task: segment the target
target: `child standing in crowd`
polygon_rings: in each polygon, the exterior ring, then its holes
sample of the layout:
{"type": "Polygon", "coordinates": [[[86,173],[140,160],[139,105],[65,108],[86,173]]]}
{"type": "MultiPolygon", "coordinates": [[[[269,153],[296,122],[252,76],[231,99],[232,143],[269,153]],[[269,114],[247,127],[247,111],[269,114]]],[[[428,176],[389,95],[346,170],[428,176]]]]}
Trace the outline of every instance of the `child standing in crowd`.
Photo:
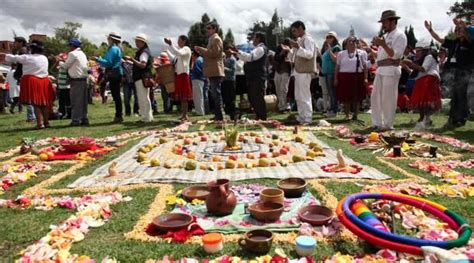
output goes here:
{"type": "Polygon", "coordinates": [[[417,58],[418,56],[420,65],[409,60],[402,61],[403,64],[414,70],[418,71],[415,81],[414,89],[411,96],[410,105],[413,110],[417,110],[420,115],[416,127],[419,129],[433,125],[430,116],[441,108],[440,80],[439,71],[439,64],[436,52],[432,50],[430,46],[417,50],[417,58]],[[422,53],[419,56],[418,53],[422,53]]]}
{"type": "Polygon", "coordinates": [[[9,87],[9,94],[12,101],[11,105],[10,106],[10,113],[13,114],[14,112],[15,107],[18,107],[18,112],[22,113],[22,105],[19,101],[20,91],[20,86],[14,76],[15,74],[16,68],[16,64],[12,64],[10,71],[7,74],[6,80],[7,84],[9,87]]]}

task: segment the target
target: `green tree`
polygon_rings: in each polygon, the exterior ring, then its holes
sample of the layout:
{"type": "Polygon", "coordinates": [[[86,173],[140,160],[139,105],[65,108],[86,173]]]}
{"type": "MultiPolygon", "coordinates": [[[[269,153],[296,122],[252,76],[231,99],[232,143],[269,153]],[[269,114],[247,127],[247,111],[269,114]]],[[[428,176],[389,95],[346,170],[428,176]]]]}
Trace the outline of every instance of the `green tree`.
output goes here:
{"type": "Polygon", "coordinates": [[[469,19],[471,14],[474,14],[474,0],[465,0],[461,2],[456,2],[450,7],[448,12],[446,13],[449,15],[453,15],[457,18],[462,18],[469,19]]]}
{"type": "Polygon", "coordinates": [[[411,24],[409,27],[405,27],[405,34],[407,38],[407,45],[411,47],[411,48],[415,48],[418,41],[415,36],[414,31],[414,29],[411,24]]]}
{"type": "Polygon", "coordinates": [[[224,45],[229,46],[235,46],[235,40],[231,29],[228,29],[228,30],[224,38],[224,45]]]}
{"type": "Polygon", "coordinates": [[[259,21],[254,22],[253,26],[248,30],[247,39],[248,37],[249,41],[255,32],[264,32],[266,39],[266,44],[269,49],[275,50],[279,43],[276,42],[281,42],[284,38],[291,37],[291,31],[289,27],[284,27],[282,24],[282,19],[278,15],[276,8],[269,22],[259,21]]]}
{"type": "MultiPolygon", "coordinates": [[[[211,20],[209,16],[206,13],[201,16],[201,21],[197,22],[191,26],[188,32],[188,36],[190,43],[191,47],[196,46],[206,46],[207,44],[208,39],[207,32],[206,28],[208,23],[212,21],[218,24],[217,20],[214,18],[211,20]]],[[[223,32],[221,28],[219,26],[218,34],[222,39],[223,37],[223,32]]]]}

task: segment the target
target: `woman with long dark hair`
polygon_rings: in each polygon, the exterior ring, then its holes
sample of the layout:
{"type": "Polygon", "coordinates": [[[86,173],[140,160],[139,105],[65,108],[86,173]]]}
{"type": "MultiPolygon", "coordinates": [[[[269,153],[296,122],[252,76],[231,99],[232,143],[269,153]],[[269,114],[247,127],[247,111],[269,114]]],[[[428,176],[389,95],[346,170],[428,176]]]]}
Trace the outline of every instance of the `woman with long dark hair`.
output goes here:
{"type": "Polygon", "coordinates": [[[20,103],[33,105],[35,111],[38,129],[49,128],[49,111],[54,98],[54,92],[50,81],[48,77],[48,61],[47,57],[43,55],[44,47],[42,42],[33,40],[30,46],[31,54],[15,55],[0,53],[0,62],[4,61],[9,64],[18,63],[23,65],[23,76],[20,83],[20,103]]]}
{"type": "Polygon", "coordinates": [[[165,43],[169,45],[168,53],[174,60],[176,77],[175,80],[175,92],[171,95],[173,100],[181,102],[181,114],[180,121],[184,122],[189,120],[188,117],[188,102],[193,100],[193,96],[192,92],[191,83],[189,75],[190,67],[190,62],[192,53],[190,48],[188,47],[189,43],[188,37],[184,35],[178,36],[178,41],[177,46],[173,44],[170,38],[165,38],[165,43]]]}
{"type": "Polygon", "coordinates": [[[437,111],[441,109],[441,96],[440,87],[439,64],[437,52],[429,46],[417,50],[417,61],[413,62],[410,60],[405,60],[401,62],[413,70],[417,71],[415,79],[414,89],[411,96],[410,103],[411,109],[418,111],[420,115],[416,127],[418,128],[422,128],[426,126],[431,126],[432,122],[429,117],[437,111]]]}
{"type": "Polygon", "coordinates": [[[100,65],[100,66],[105,68],[105,78],[107,82],[108,80],[110,90],[115,104],[115,117],[112,123],[119,123],[123,122],[122,111],[122,103],[120,91],[121,82],[123,74],[123,69],[121,63],[123,54],[122,50],[120,46],[121,42],[121,36],[116,33],[112,32],[107,37],[109,47],[107,51],[103,57],[93,57],[100,65]]]}

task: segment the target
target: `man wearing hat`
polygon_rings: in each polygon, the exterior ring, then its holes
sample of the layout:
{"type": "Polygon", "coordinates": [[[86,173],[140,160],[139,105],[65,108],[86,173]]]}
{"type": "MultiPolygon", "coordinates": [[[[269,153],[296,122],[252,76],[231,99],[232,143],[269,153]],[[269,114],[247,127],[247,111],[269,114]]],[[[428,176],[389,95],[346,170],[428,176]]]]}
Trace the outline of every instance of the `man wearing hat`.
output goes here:
{"type": "Polygon", "coordinates": [[[136,51],[135,58],[130,57],[126,55],[125,59],[133,64],[133,81],[135,82],[135,86],[137,94],[139,111],[141,118],[140,122],[151,122],[153,119],[151,104],[149,95],[150,87],[145,87],[143,79],[150,77],[151,73],[152,61],[153,58],[150,50],[148,46],[148,37],[144,34],[140,34],[135,37],[135,43],[138,50],[136,51]]]}
{"type": "Polygon", "coordinates": [[[74,38],[69,41],[70,50],[65,62],[60,62],[59,67],[66,70],[69,76],[70,82],[71,119],[71,126],[89,125],[88,115],[87,117],[88,97],[87,83],[88,73],[88,61],[86,56],[80,47],[82,42],[78,39],[74,38]]]}
{"type": "Polygon", "coordinates": [[[399,18],[394,10],[387,10],[382,13],[381,18],[379,22],[382,26],[383,36],[373,38],[373,43],[378,46],[377,55],[377,69],[374,84],[374,88],[371,95],[371,104],[372,128],[383,130],[392,130],[397,106],[398,88],[398,84],[401,73],[400,61],[403,56],[407,43],[407,38],[403,31],[397,29],[397,23],[399,18]]]}
{"type": "Polygon", "coordinates": [[[326,35],[324,51],[321,57],[321,74],[320,81],[322,89],[322,95],[324,103],[324,109],[327,110],[325,117],[336,117],[338,110],[338,101],[336,95],[336,88],[334,84],[335,76],[336,61],[337,55],[342,49],[342,48],[339,44],[338,38],[336,32],[330,30],[326,35]]]}
{"type": "Polygon", "coordinates": [[[105,73],[106,79],[109,83],[110,90],[114,101],[115,107],[115,115],[114,119],[111,123],[119,123],[123,122],[122,109],[122,102],[120,90],[123,73],[122,62],[122,58],[123,54],[122,50],[119,46],[121,42],[121,36],[117,33],[111,32],[107,37],[109,47],[107,51],[104,56],[100,57],[92,57],[99,63],[101,67],[105,68],[105,73]]]}

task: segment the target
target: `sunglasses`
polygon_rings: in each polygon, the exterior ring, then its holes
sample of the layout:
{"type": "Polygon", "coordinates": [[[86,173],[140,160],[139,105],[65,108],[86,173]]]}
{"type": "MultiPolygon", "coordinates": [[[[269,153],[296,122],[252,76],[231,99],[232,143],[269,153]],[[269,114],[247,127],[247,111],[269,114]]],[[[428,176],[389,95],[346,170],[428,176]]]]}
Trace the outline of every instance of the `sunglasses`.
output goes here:
{"type": "Polygon", "coordinates": [[[207,31],[208,30],[214,29],[211,27],[207,27],[207,31]]]}

